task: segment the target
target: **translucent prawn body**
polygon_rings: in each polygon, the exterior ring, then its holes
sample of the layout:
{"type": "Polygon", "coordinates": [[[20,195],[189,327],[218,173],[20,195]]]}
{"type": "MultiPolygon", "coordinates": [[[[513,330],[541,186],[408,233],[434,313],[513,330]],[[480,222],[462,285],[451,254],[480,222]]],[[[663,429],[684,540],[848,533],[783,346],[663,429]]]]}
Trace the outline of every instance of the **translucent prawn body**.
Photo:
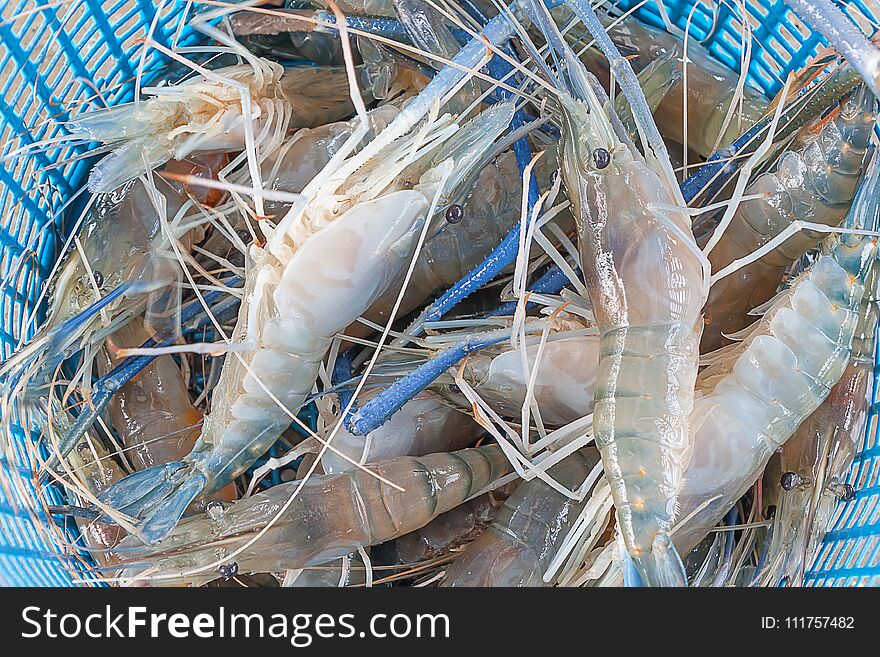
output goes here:
{"type": "Polygon", "coordinates": [[[290,129],[316,126],[346,118],[352,111],[346,72],[342,67],[299,67],[288,69],[270,60],[251,56],[251,62],[200,73],[175,85],[148,87],[143,90],[149,97],[145,100],[88,113],[71,121],[67,127],[72,135],[106,143],[113,151],[92,169],[87,187],[94,192],[106,192],[171,159],[181,160],[193,153],[240,151],[248,146],[264,156],[279,145],[290,129]]]}
{"type": "Polygon", "coordinates": [[[133,562],[121,572],[126,579],[137,579],[140,573],[152,576],[154,584],[171,584],[181,581],[200,583],[216,578],[216,571],[205,567],[231,556],[242,572],[270,572],[319,565],[351,553],[358,548],[386,541],[424,526],[433,518],[457,506],[512,469],[497,445],[417,458],[404,457],[375,464],[371,468],[385,480],[395,482],[399,490],[362,471],[312,477],[307,481],[280,485],[224,508],[210,507],[203,516],[184,520],[156,547],[140,546],[131,538],[124,543],[126,561],[133,562]],[[242,547],[261,530],[260,550],[240,552],[236,549],[242,547]]]}
{"type": "Polygon", "coordinates": [[[876,239],[844,235],[807,271],[794,281],[789,291],[780,296],[742,342],[716,352],[701,375],[700,387],[707,392],[696,401],[691,420],[694,446],[680,498],[683,522],[676,530],[675,543],[683,550],[691,549],[751,485],[774,452],[781,448],[802,422],[819,407],[842,376],[849,360],[867,282],[877,255],[876,239]]]}
{"type": "MultiPolygon", "coordinates": [[[[680,196],[666,172],[653,170],[614,125],[596,91],[596,85],[566,44],[558,47],[563,60],[558,99],[563,115],[563,176],[576,219],[581,266],[600,333],[599,360],[593,416],[594,433],[614,499],[619,527],[627,549],[648,585],[685,585],[684,567],[668,535],[677,514],[678,495],[690,452],[689,420],[697,371],[701,311],[705,298],[704,265],[695,248],[687,215],[674,210],[680,196]]],[[[540,22],[541,8],[532,10],[544,32],[557,29],[547,20],[540,22]]]]}
{"type": "Polygon", "coordinates": [[[856,495],[851,485],[844,483],[847,470],[851,465],[868,419],[868,400],[873,377],[873,358],[878,317],[876,302],[877,273],[880,267],[875,259],[859,309],[859,322],[855,331],[850,359],[846,369],[821,406],[802,423],[795,434],[786,442],[780,455],[780,464],[785,481],[774,521],[773,537],[767,559],[767,573],[758,573],[765,583],[775,584],[786,578],[792,585],[803,586],[806,571],[831,520],[833,510],[839,500],[849,501],[856,495]]]}
{"type": "MultiPolygon", "coordinates": [[[[779,160],[775,171],[762,174],[746,188],[746,195],[759,197],[740,203],[732,221],[708,257],[715,272],[738,259],[746,257],[798,220],[835,226],[839,225],[851,207],[859,179],[864,169],[865,152],[876,120],[873,98],[863,86],[843,102],[831,116],[801,131],[798,146],[784,153],[779,160]]],[[[784,270],[822,239],[822,233],[806,230],[790,236],[774,250],[713,285],[707,302],[706,323],[702,343],[703,352],[712,351],[726,343],[722,336],[733,334],[750,323],[749,312],[771,298],[780,284],[784,270]]]]}

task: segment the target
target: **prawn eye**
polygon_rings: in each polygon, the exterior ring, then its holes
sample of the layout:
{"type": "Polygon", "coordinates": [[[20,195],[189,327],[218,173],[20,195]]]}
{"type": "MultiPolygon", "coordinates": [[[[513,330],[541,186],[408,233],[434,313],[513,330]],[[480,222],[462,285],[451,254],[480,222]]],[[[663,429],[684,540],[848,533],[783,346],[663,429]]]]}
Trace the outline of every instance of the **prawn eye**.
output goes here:
{"type": "Polygon", "coordinates": [[[228,580],[234,577],[238,572],[239,568],[237,562],[230,562],[232,563],[221,565],[218,569],[219,573],[224,579],[228,580]]]}
{"type": "Polygon", "coordinates": [[[600,147],[595,149],[594,149],[592,154],[594,165],[597,169],[604,169],[611,163],[611,156],[609,151],[600,147]]]}
{"type": "Polygon", "coordinates": [[[803,480],[801,476],[794,472],[784,472],[779,483],[783,489],[787,491],[791,491],[801,484],[803,480]]]}
{"type": "Polygon", "coordinates": [[[447,222],[451,224],[456,224],[463,220],[464,214],[464,210],[462,206],[457,204],[453,204],[448,207],[445,214],[445,218],[447,222]]]}
{"type": "Polygon", "coordinates": [[[846,483],[841,485],[840,489],[839,494],[841,501],[846,502],[850,502],[856,499],[856,490],[850,483],[846,483]]]}

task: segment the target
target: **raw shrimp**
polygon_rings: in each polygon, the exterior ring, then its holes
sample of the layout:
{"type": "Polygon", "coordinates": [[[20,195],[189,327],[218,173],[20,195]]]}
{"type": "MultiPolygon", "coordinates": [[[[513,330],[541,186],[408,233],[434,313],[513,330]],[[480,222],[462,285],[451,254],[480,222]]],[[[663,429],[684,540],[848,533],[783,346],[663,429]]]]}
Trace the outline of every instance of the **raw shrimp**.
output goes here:
{"type": "MultiPolygon", "coordinates": [[[[849,359],[867,282],[877,255],[876,239],[845,234],[838,239],[831,238],[829,252],[821,256],[808,270],[796,278],[788,291],[778,297],[760,321],[755,324],[741,343],[725,347],[711,356],[708,368],[701,373],[699,384],[707,393],[696,400],[690,421],[693,433],[693,452],[684,476],[684,485],[680,497],[682,523],[675,527],[674,541],[679,549],[686,552],[699,542],[755,480],[773,454],[821,404],[842,375],[849,359]]],[[[854,226],[875,226],[878,213],[877,200],[873,193],[877,180],[877,167],[866,181],[852,210],[859,219],[854,226]]]]}
{"type": "MultiPolygon", "coordinates": [[[[298,67],[286,69],[277,63],[250,55],[248,63],[209,71],[202,69],[199,75],[175,85],[143,88],[150,98],[81,115],[67,124],[71,135],[105,143],[114,150],[94,166],[87,187],[94,192],[106,192],[172,159],[180,160],[194,153],[240,151],[252,143],[256,153],[265,155],[275,149],[290,129],[315,126],[345,118],[354,111],[345,69],[341,67],[298,67]]],[[[361,77],[371,77],[362,71],[361,77]]]]}
{"type": "MultiPolygon", "coordinates": [[[[177,263],[166,256],[168,239],[162,230],[162,220],[153,201],[162,202],[169,217],[183,206],[185,198],[180,188],[169,184],[157,176],[152,182],[144,179],[132,181],[111,193],[96,196],[82,214],[81,226],[75,226],[77,247],[64,262],[54,280],[48,317],[39,332],[0,367],[9,384],[4,391],[4,404],[23,386],[27,386],[32,379],[46,374],[62,360],[86,348],[97,350],[105,335],[143,311],[145,306],[160,311],[168,301],[164,295],[177,277],[177,263]]],[[[87,354],[83,367],[90,367],[91,354],[87,354]]]]}
{"type": "Polygon", "coordinates": [[[325,451],[322,457],[323,470],[328,474],[353,470],[355,466],[336,452],[348,455],[354,462],[369,463],[401,456],[418,456],[445,451],[453,451],[471,445],[482,431],[481,427],[468,415],[446,404],[442,400],[430,393],[424,393],[410,401],[386,423],[367,436],[357,436],[348,431],[344,425],[340,427],[333,440],[334,451],[325,451]]]}
{"type": "MultiPolygon", "coordinates": [[[[277,440],[313,387],[321,361],[336,335],[368,308],[406,266],[432,200],[442,199],[444,185],[454,190],[513,117],[512,105],[497,104],[460,128],[449,115],[433,116],[418,131],[411,130],[465,74],[455,70],[444,77],[445,70],[363,149],[348,158],[369,129],[366,118],[339,153],[303,191],[302,197],[275,226],[263,221],[258,224],[267,238],[264,247],[250,244],[245,296],[232,340],[240,346],[226,359],[201,436],[193,450],[184,460],[133,474],[104,493],[104,499],[113,507],[138,520],[138,536],[146,543],[156,543],[171,531],[190,502],[198,496],[212,493],[242,473],[277,440]],[[451,154],[439,165],[425,170],[415,189],[401,189],[396,183],[405,171],[439,146],[445,138],[463,144],[464,152],[451,154]]],[[[481,41],[459,53],[467,61],[479,62],[481,41]]],[[[489,26],[500,35],[509,34],[509,24],[501,20],[489,26]]]]}
{"type": "MultiPolygon", "coordinates": [[[[616,132],[596,91],[602,90],[565,43],[543,6],[532,0],[521,1],[560,59],[559,102],[564,118],[562,172],[578,225],[578,244],[583,272],[601,337],[593,425],[616,507],[619,531],[645,583],[652,586],[686,585],[684,567],[668,535],[677,512],[677,499],[689,453],[688,415],[691,411],[697,368],[701,309],[706,297],[706,265],[693,241],[689,218],[674,208],[684,204],[657,130],[642,98],[636,114],[649,143],[645,150],[660,170],[650,168],[625,136],[616,132]]],[[[632,105],[638,100],[637,83],[625,60],[619,57],[586,2],[570,3],[614,62],[613,68],[632,105]]]]}
{"type": "MultiPolygon", "coordinates": [[[[494,522],[474,541],[468,545],[447,570],[442,586],[457,587],[530,587],[547,586],[543,575],[579,514],[590,498],[586,497],[581,501],[574,500],[553,489],[540,479],[536,478],[520,485],[504,503],[494,522]]],[[[581,485],[600,460],[598,451],[592,448],[586,448],[576,451],[547,471],[554,479],[566,487],[575,488],[581,485]]]]}
{"type": "Polygon", "coordinates": [[[850,485],[843,483],[846,473],[852,463],[858,442],[864,434],[868,413],[868,397],[873,378],[874,348],[878,319],[876,292],[878,266],[876,261],[867,282],[859,313],[860,323],[856,329],[849,363],[843,375],[822,404],[784,445],[781,455],[781,463],[783,488],[775,517],[772,542],[767,559],[767,574],[759,574],[774,585],[787,576],[793,586],[803,586],[804,573],[826,529],[839,499],[850,499],[854,494],[850,485]]]}
{"type": "MultiPolygon", "coordinates": [[[[764,173],[746,188],[745,194],[764,197],[741,202],[730,224],[708,255],[714,271],[719,271],[735,260],[745,257],[776,236],[794,221],[798,220],[837,226],[850,208],[863,167],[866,149],[876,118],[873,109],[874,98],[862,86],[829,117],[799,134],[800,145],[782,155],[774,173],[764,173]]],[[[784,270],[820,241],[822,234],[812,231],[802,231],[786,240],[771,252],[715,283],[710,291],[701,347],[704,354],[723,345],[723,335],[734,333],[749,324],[749,312],[772,297],[781,281],[784,270]]]]}
{"type": "MultiPolygon", "coordinates": [[[[704,157],[725,146],[764,116],[770,101],[759,91],[747,85],[740,87],[738,74],[725,66],[709,54],[708,50],[694,39],[689,39],[687,46],[687,66],[683,65],[686,45],[680,37],[641,22],[633,16],[613,22],[610,18],[602,20],[608,27],[608,35],[623,53],[632,56],[628,59],[639,74],[639,80],[664,137],[685,144],[684,123],[684,103],[687,102],[687,131],[686,140],[688,148],[704,157]],[[729,121],[728,115],[735,100],[736,105],[729,121]]],[[[607,75],[608,63],[601,53],[591,48],[582,57],[589,67],[607,75]]],[[[629,123],[625,98],[618,97],[617,107],[625,123],[629,123]]],[[[628,128],[634,133],[636,127],[633,122],[628,128]]]]}
{"type": "Polygon", "coordinates": [[[282,515],[254,544],[233,557],[239,572],[268,572],[298,569],[321,564],[346,555],[359,548],[387,541],[422,527],[435,517],[455,507],[511,470],[509,462],[497,445],[449,453],[435,454],[419,458],[403,457],[368,466],[385,479],[398,485],[404,490],[397,490],[365,471],[314,476],[305,481],[279,485],[221,509],[218,505],[208,509],[204,516],[185,519],[156,547],[143,546],[131,538],[122,543],[128,562],[120,574],[125,579],[154,576],[154,584],[171,584],[177,582],[203,583],[216,577],[215,571],[190,572],[224,559],[253,538],[270,520],[283,511],[282,515]],[[294,491],[301,486],[299,495],[284,508],[294,491]]]}

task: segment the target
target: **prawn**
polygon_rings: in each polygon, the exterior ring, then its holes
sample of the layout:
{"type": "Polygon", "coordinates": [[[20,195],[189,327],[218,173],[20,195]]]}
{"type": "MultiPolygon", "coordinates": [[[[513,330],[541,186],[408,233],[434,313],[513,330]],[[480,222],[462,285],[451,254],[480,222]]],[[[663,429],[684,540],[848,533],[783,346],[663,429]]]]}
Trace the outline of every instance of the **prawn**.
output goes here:
{"type": "MultiPolygon", "coordinates": [[[[684,475],[684,484],[680,497],[682,523],[676,525],[674,540],[683,553],[695,546],[752,484],[772,456],[788,440],[802,422],[821,405],[843,374],[849,361],[866,290],[877,255],[877,238],[843,233],[839,238],[829,238],[826,252],[770,305],[762,319],[743,336],[743,342],[725,347],[706,358],[707,368],[700,374],[699,387],[706,392],[696,400],[691,417],[693,452],[684,475]]],[[[880,210],[874,193],[879,175],[875,161],[851,210],[848,227],[875,229],[880,210]]]]}
{"type": "Polygon", "coordinates": [[[767,558],[767,572],[758,574],[766,581],[776,583],[787,576],[796,587],[803,585],[805,571],[831,519],[832,511],[839,499],[850,500],[854,495],[853,487],[842,482],[853,460],[858,442],[864,433],[868,415],[868,396],[873,377],[874,349],[878,319],[876,292],[878,266],[876,261],[866,283],[866,290],[858,312],[860,322],[855,331],[849,363],[841,378],[823,403],[784,445],[780,457],[782,470],[780,499],[774,519],[773,535],[767,558]]]}
{"type": "MultiPolygon", "coordinates": [[[[864,165],[866,149],[876,118],[873,108],[874,98],[861,86],[830,117],[802,130],[797,147],[786,152],[779,160],[775,171],[762,174],[746,188],[745,195],[759,197],[739,204],[730,223],[719,238],[713,238],[714,245],[708,255],[714,271],[719,271],[734,261],[745,257],[781,233],[786,227],[799,220],[836,226],[843,220],[851,206],[864,165]]],[[[736,274],[719,280],[712,286],[706,306],[706,316],[701,347],[704,353],[722,347],[724,335],[734,334],[749,323],[749,312],[763,304],[775,294],[785,269],[820,241],[821,233],[802,231],[781,243],[772,251],[739,269],[736,274]]]]}
{"type": "MultiPolygon", "coordinates": [[[[158,542],[171,531],[193,498],[214,492],[245,471],[272,444],[293,419],[291,410],[300,407],[314,384],[321,362],[336,334],[362,314],[400,272],[411,255],[433,198],[436,202],[446,184],[453,190],[513,117],[511,105],[496,105],[460,128],[450,116],[432,117],[419,131],[412,129],[466,74],[450,67],[437,75],[419,97],[402,109],[392,122],[361,150],[351,155],[370,127],[364,121],[322,172],[303,189],[302,197],[274,226],[264,221],[259,223],[267,242],[262,246],[251,243],[244,299],[232,340],[238,344],[224,364],[201,435],[191,453],[182,460],[132,474],[103,493],[104,502],[137,520],[138,536],[147,544],[158,542]],[[455,154],[422,174],[415,189],[400,189],[395,182],[403,172],[455,133],[467,144],[471,134],[479,136],[465,154],[455,154]]],[[[476,40],[457,55],[469,68],[480,61],[486,44],[476,40]]],[[[483,30],[489,40],[506,38],[512,29],[503,17],[483,30]]]]}
{"type": "Polygon", "coordinates": [[[688,216],[673,208],[685,206],[665,151],[630,66],[615,50],[590,6],[576,0],[569,3],[612,61],[612,66],[647,138],[646,155],[662,169],[653,171],[619,130],[615,130],[597,93],[602,89],[579,62],[540,3],[528,0],[521,2],[561,61],[557,89],[563,121],[564,154],[562,172],[578,225],[578,243],[585,280],[601,337],[593,422],[594,432],[615,503],[619,532],[644,581],[651,586],[687,584],[683,565],[668,535],[677,514],[677,500],[690,450],[688,424],[697,369],[701,309],[707,295],[707,267],[693,240],[688,216]]]}
{"type": "MultiPolygon", "coordinates": [[[[148,99],[81,114],[66,125],[72,137],[105,143],[113,150],[94,166],[89,176],[88,189],[93,192],[107,192],[172,159],[180,160],[192,154],[247,150],[252,177],[259,161],[279,145],[289,130],[341,120],[353,112],[346,69],[342,67],[303,67],[285,68],[277,63],[247,53],[247,63],[211,70],[194,65],[197,75],[176,85],[143,88],[148,99]]],[[[369,70],[360,71],[362,92],[372,101],[371,86],[363,82],[373,76],[369,70]]]]}
{"type": "Polygon", "coordinates": [[[381,475],[382,479],[363,471],[314,476],[305,481],[275,486],[266,491],[222,507],[215,505],[201,516],[184,519],[158,546],[143,545],[131,537],[121,543],[127,557],[118,576],[126,580],[150,579],[153,584],[203,583],[216,577],[215,571],[203,568],[236,552],[236,570],[240,572],[267,572],[299,569],[322,564],[349,554],[358,548],[387,541],[420,528],[437,516],[457,506],[510,471],[510,464],[497,445],[419,457],[402,457],[367,466],[381,475]],[[244,544],[283,509],[283,514],[263,535],[254,547],[239,551],[244,544]],[[293,489],[299,485],[302,492],[285,508],[293,489]],[[402,486],[400,491],[382,482],[384,478],[402,486]]]}

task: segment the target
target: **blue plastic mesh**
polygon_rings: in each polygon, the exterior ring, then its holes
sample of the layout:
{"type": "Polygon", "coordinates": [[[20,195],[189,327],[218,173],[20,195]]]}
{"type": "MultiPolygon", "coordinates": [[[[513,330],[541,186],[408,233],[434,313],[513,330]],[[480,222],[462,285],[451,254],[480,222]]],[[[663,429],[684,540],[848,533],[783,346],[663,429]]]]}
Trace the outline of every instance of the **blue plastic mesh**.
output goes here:
{"type": "MultiPolygon", "coordinates": [[[[0,8],[0,156],[24,145],[64,134],[59,123],[80,112],[131,100],[141,50],[139,43],[153,24],[153,39],[169,47],[176,37],[180,46],[196,38],[184,25],[191,4],[182,0],[74,0],[60,4],[51,0],[6,0],[0,8]]],[[[44,308],[38,301],[65,232],[62,206],[82,184],[91,162],[75,160],[53,169],[54,163],[70,160],[77,149],[59,148],[31,157],[0,162],[0,360],[8,356],[21,339],[31,336],[44,308]]],[[[25,448],[35,437],[19,429],[15,453],[0,456],[0,585],[69,585],[83,578],[83,554],[59,547],[75,535],[38,510],[25,513],[35,498],[31,457],[25,448]]],[[[880,583],[880,446],[877,439],[878,392],[877,387],[867,434],[848,479],[859,490],[857,501],[838,507],[833,526],[807,580],[817,586],[880,583]]],[[[823,44],[780,1],[747,0],[747,20],[753,34],[749,81],[770,95],[778,91],[787,73],[800,67],[823,44]]],[[[743,24],[738,2],[700,2],[695,9],[693,0],[666,0],[665,5],[672,21],[705,43],[716,58],[739,70],[743,24]]],[[[872,14],[861,0],[853,0],[845,8],[864,27],[872,14]]],[[[659,27],[663,25],[653,0],[637,9],[639,17],[659,27]]],[[[145,59],[145,81],[149,81],[164,62],[154,48],[145,59]]],[[[61,501],[57,491],[42,494],[44,504],[61,501]]],[[[617,4],[626,10],[640,3],[621,0],[617,4]]]]}
{"type": "MultiPolygon", "coordinates": [[[[87,0],[59,3],[46,0],[6,1],[0,8],[0,139],[2,156],[27,144],[64,134],[60,123],[80,112],[131,100],[140,53],[139,42],[155,18],[153,39],[168,47],[177,34],[182,46],[194,37],[183,26],[188,3],[180,1],[122,0],[111,2],[87,0]]],[[[0,344],[0,358],[6,358],[21,339],[29,337],[42,317],[37,304],[43,286],[54,263],[64,230],[62,205],[81,184],[92,162],[72,159],[77,149],[61,148],[31,157],[12,159],[0,164],[0,344]],[[53,164],[70,160],[68,164],[53,169],[53,164]]],[[[32,458],[24,447],[35,438],[18,429],[16,453],[0,456],[0,585],[70,585],[81,571],[82,555],[60,547],[75,535],[55,525],[41,509],[31,509],[35,495],[32,458]]],[[[165,63],[152,48],[145,59],[145,81],[165,63]]],[[[41,497],[44,503],[60,503],[59,492],[50,490],[41,497]]]]}

